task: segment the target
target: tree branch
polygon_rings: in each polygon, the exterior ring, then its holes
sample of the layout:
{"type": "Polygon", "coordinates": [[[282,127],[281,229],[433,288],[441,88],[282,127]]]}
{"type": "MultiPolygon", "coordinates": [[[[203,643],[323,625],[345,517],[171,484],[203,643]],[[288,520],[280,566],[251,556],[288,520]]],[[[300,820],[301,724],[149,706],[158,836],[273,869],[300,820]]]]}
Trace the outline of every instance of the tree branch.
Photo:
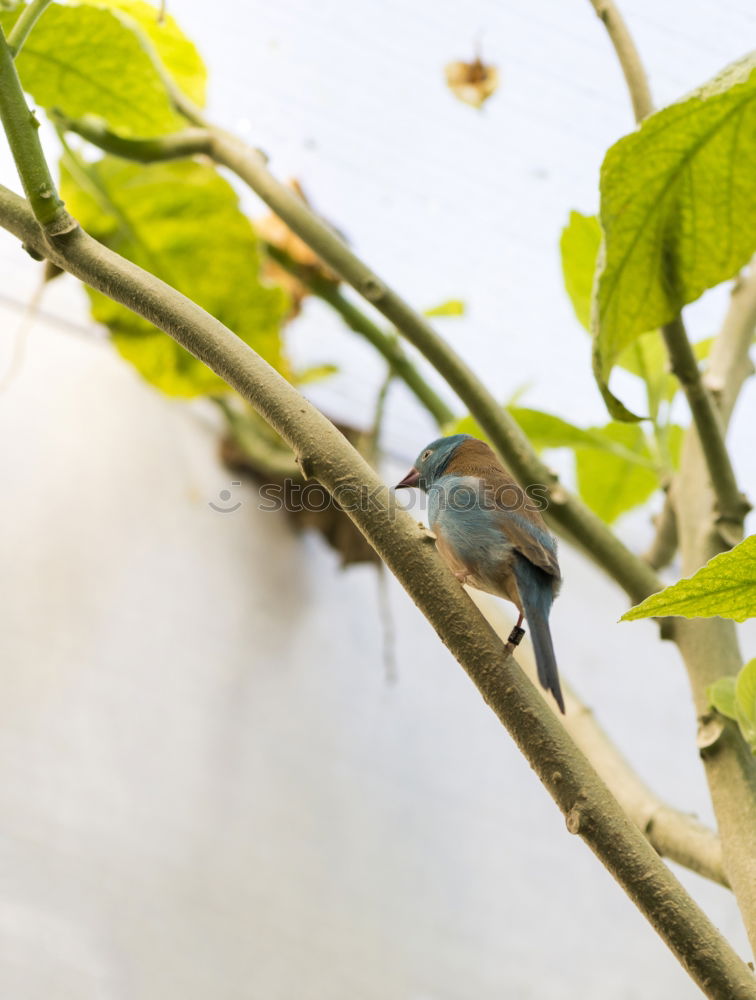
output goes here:
{"type": "Polygon", "coordinates": [[[53,239],[46,237],[23,200],[0,187],[0,223],[40,255],[157,325],[234,387],[293,448],[305,473],[318,479],[335,496],[407,590],[510,733],[564,813],[569,831],[579,834],[613,874],[706,994],[716,1000],[755,1000],[756,989],[751,972],[670,873],[637,828],[630,821],[503,646],[429,546],[410,515],[396,507],[393,495],[330,422],[241,340],[202,309],[163,282],[100,245],[79,228],[53,239]]]}
{"type": "MultiPolygon", "coordinates": [[[[712,715],[705,689],[719,677],[736,674],[743,663],[734,622],[718,618],[689,620],[674,619],[674,635],[685,660],[699,717],[699,745],[722,840],[725,869],[734,891],[756,954],[756,854],[753,841],[756,828],[756,762],[734,724],[712,715]]],[[[708,481],[706,460],[696,430],[690,430],[686,436],[675,499],[685,575],[689,575],[723,549],[715,497],[708,481]]],[[[728,314],[711,351],[706,378],[709,385],[715,387],[723,426],[727,426],[741,387],[753,370],[749,355],[756,325],[756,267],[752,264],[748,274],[735,284],[728,314]]]]}
{"type": "MultiPolygon", "coordinates": [[[[738,492],[724,438],[731,412],[750,365],[747,354],[753,337],[754,292],[749,283],[754,282],[753,261],[749,277],[736,285],[728,316],[710,354],[707,382],[720,386],[719,414],[714,408],[713,399],[703,382],[681,319],[667,325],[663,331],[670,357],[686,393],[694,424],[686,434],[680,471],[672,488],[684,574],[691,574],[740,535],[748,506],[738,492]]],[[[720,618],[687,620],[675,617],[669,626],[685,662],[699,718],[699,744],[722,841],[725,871],[736,896],[753,950],[756,955],[756,855],[753,848],[753,832],[756,828],[756,761],[732,722],[710,717],[706,688],[721,676],[736,674],[742,664],[734,623],[720,618]]],[[[611,0],[604,0],[611,17],[618,16],[611,0]]],[[[637,75],[627,85],[637,87],[637,75]]]]}
{"type": "Polygon", "coordinates": [[[209,155],[219,164],[227,167],[243,180],[318,256],[382,314],[426,358],[461,399],[522,485],[543,484],[549,490],[549,505],[545,513],[546,519],[624,588],[635,603],[664,586],[650,566],[630,551],[596,514],[566,489],[533,449],[518,425],[456,353],[437,335],[426,319],[416,312],[349,249],[342,239],[288,188],[269,173],[264,155],[221,129],[205,124],[199,112],[178,93],[174,98],[178,107],[200,130],[191,130],[196,143],[193,147],[187,132],[132,146],[122,139],[116,147],[111,134],[91,122],[64,122],[65,126],[105,150],[143,160],[148,151],[158,159],[168,159],[194,152],[209,155]]]}
{"type": "Polygon", "coordinates": [[[667,489],[663,506],[661,511],[655,520],[655,536],[650,546],[643,555],[643,559],[654,569],[658,571],[664,568],[672,561],[678,546],[678,537],[675,508],[670,494],[671,484],[667,489]]]}
{"type": "Polygon", "coordinates": [[[38,135],[39,123],[27,106],[13,62],[13,57],[0,27],[0,115],[24,189],[34,214],[39,222],[52,235],[66,232],[76,225],[66,211],[58,195],[42,151],[38,135]]]}
{"type": "Polygon", "coordinates": [[[725,440],[725,429],[719,412],[710,393],[703,382],[697,361],[680,317],[663,326],[662,332],[670,358],[672,371],[678,379],[685,393],[706,461],[708,475],[714,491],[719,515],[720,530],[727,545],[733,545],[742,539],[744,519],[751,506],[739,490],[725,440]]]}
{"type": "MultiPolygon", "coordinates": [[[[642,831],[657,853],[725,887],[730,887],[723,867],[721,842],[717,834],[694,817],[668,805],[650,789],[631,766],[597,721],[593,712],[580,698],[567,682],[563,680],[562,685],[567,712],[562,718],[563,725],[577,745],[591,763],[634,824],[642,831]]],[[[502,640],[506,640],[515,621],[502,610],[500,605],[481,592],[470,591],[469,595],[502,640]]],[[[520,646],[518,650],[518,661],[531,680],[535,681],[537,674],[535,661],[530,646],[520,646]]],[[[539,686],[545,704],[556,714],[557,706],[539,686]]]]}

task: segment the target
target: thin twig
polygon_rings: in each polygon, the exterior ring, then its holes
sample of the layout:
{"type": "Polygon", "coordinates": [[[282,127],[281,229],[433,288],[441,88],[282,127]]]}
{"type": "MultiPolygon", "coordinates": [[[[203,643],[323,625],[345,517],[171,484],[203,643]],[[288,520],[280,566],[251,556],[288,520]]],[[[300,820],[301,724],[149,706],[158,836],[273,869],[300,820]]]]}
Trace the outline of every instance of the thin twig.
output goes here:
{"type": "Polygon", "coordinates": [[[636,121],[640,121],[653,111],[653,106],[647,76],[638,51],[621,14],[612,0],[590,0],[595,11],[604,24],[613,45],[626,81],[636,121]]]}
{"type": "Polygon", "coordinates": [[[8,44],[13,58],[17,57],[34,26],[52,0],[31,0],[22,10],[16,22],[8,35],[8,44]]]}
{"type": "Polygon", "coordinates": [[[428,383],[408,357],[396,336],[385,332],[341,292],[337,283],[314,273],[312,269],[298,264],[287,254],[273,244],[265,243],[266,249],[273,260],[298,279],[317,297],[328,304],[342,319],[348,327],[366,339],[385,359],[396,376],[401,378],[431,415],[440,427],[454,420],[455,414],[428,383]]]}
{"type": "Polygon", "coordinates": [[[569,831],[580,835],[617,879],[698,984],[713,1000],[755,1000],[756,988],[750,970],[692,900],[624,812],[496,636],[424,539],[409,514],[397,508],[392,494],[334,426],[246,344],[205,311],[159,279],[104,247],[79,229],[51,240],[45,237],[25,201],[0,186],[0,223],[42,256],[158,326],[235,388],[293,448],[305,473],[318,479],[340,502],[415,601],[517,743],[564,814],[569,831]],[[355,503],[344,503],[351,494],[355,503]]]}
{"type": "Polygon", "coordinates": [[[706,462],[709,477],[715,493],[719,517],[720,531],[727,545],[733,545],[742,539],[744,518],[751,506],[739,489],[725,439],[725,426],[713,398],[703,381],[696,358],[680,317],[663,326],[662,332],[670,358],[672,371],[680,382],[687,399],[706,462]]]}
{"type": "Polygon", "coordinates": [[[643,559],[657,572],[663,569],[673,560],[678,544],[678,538],[675,507],[670,495],[671,485],[667,491],[662,509],[655,520],[655,534],[652,543],[643,555],[643,559]]]}

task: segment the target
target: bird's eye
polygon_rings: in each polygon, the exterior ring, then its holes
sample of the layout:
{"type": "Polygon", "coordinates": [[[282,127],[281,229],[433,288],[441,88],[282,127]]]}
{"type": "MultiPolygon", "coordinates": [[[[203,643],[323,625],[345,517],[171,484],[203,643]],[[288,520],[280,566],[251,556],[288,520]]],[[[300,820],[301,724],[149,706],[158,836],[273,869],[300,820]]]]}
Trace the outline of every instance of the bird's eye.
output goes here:
{"type": "Polygon", "coordinates": [[[427,460],[431,455],[432,453],[431,449],[426,449],[421,456],[421,461],[423,462],[427,460]]]}

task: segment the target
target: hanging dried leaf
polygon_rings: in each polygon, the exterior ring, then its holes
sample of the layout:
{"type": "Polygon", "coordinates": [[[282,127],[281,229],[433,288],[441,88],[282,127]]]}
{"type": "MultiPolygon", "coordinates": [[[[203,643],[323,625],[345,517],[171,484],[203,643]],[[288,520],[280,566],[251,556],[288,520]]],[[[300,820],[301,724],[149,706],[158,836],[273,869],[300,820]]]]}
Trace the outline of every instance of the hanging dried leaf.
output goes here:
{"type": "Polygon", "coordinates": [[[461,101],[479,109],[498,89],[499,80],[497,67],[484,64],[480,58],[476,57],[474,61],[468,63],[460,61],[451,62],[445,67],[445,71],[447,84],[452,93],[461,101]]]}

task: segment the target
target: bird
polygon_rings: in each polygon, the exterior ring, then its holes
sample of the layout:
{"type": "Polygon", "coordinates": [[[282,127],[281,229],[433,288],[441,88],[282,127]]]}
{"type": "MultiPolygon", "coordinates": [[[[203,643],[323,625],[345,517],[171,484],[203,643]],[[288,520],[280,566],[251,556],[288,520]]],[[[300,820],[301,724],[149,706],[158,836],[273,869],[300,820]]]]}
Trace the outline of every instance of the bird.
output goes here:
{"type": "Polygon", "coordinates": [[[519,618],[509,640],[515,646],[524,633],[521,627],[524,617],[527,621],[536,660],[538,679],[543,688],[550,691],[563,715],[565,710],[549,623],[551,607],[561,585],[561,575],[557,558],[556,541],[547,528],[536,503],[504,467],[488,444],[468,434],[455,434],[432,441],[421,451],[412,468],[395,489],[417,487],[427,494],[429,526],[440,556],[461,583],[511,601],[518,608],[519,618]]]}

